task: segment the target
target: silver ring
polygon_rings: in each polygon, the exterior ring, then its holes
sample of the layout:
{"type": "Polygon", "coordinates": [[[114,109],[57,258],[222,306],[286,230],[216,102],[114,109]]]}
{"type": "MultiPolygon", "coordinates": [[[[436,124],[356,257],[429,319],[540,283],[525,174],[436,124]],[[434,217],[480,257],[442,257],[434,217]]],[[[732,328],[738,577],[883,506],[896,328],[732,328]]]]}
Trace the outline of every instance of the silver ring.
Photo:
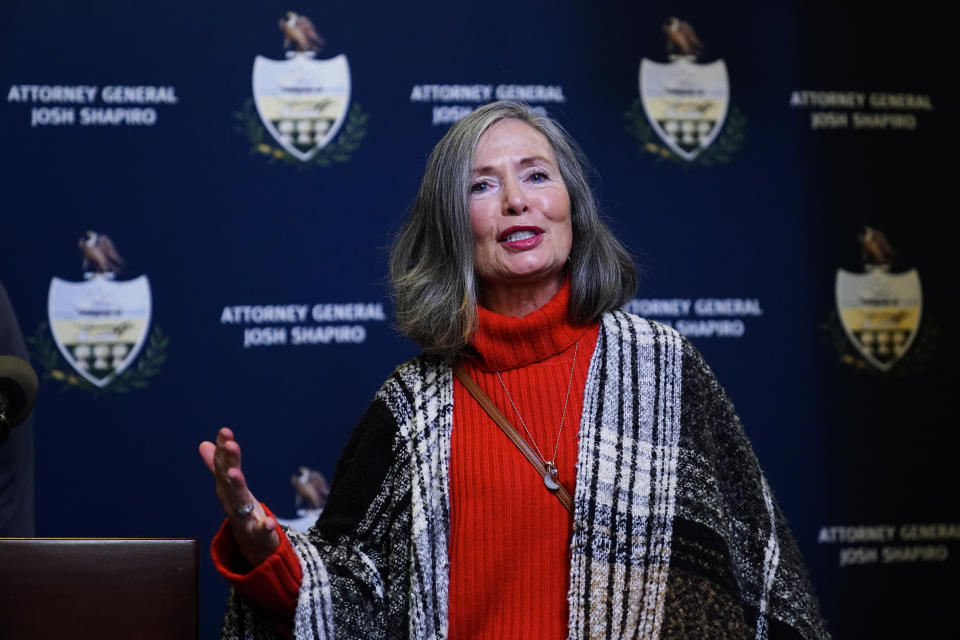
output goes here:
{"type": "Polygon", "coordinates": [[[249,515],[253,511],[255,507],[255,503],[251,502],[241,507],[236,510],[238,515],[242,517],[249,515]]]}

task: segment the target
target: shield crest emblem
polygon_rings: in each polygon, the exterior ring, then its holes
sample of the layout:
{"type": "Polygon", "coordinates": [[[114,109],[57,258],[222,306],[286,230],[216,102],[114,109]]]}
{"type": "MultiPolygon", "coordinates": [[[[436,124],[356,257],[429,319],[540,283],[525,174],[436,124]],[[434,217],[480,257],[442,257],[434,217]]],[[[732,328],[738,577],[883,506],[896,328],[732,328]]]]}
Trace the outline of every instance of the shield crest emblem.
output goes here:
{"type": "Polygon", "coordinates": [[[310,52],[295,53],[287,60],[279,61],[257,56],[253,68],[253,92],[255,105],[263,124],[280,146],[289,153],[302,161],[307,161],[334,138],[346,118],[351,92],[349,65],[346,56],[342,54],[327,60],[314,60],[310,52]]]}
{"type": "Polygon", "coordinates": [[[714,141],[721,130],[726,119],[729,107],[729,86],[727,70],[723,59],[707,64],[697,64],[687,57],[679,56],[668,64],[641,59],[639,74],[640,96],[645,114],[651,126],[660,138],[672,151],[685,160],[691,161],[714,141]]]}
{"type": "Polygon", "coordinates": [[[48,310],[51,332],[61,354],[78,373],[97,387],[103,388],[131,365],[139,353],[147,337],[152,311],[152,303],[149,281],[146,275],[127,281],[118,282],[97,273],[85,282],[71,282],[56,277],[52,278],[48,298],[48,310]]]}
{"type": "Polygon", "coordinates": [[[838,269],[836,279],[836,302],[841,323],[846,334],[859,353],[871,364],[882,371],[887,371],[907,352],[916,337],[921,318],[922,304],[921,286],[918,272],[914,269],[898,274],[891,274],[881,267],[875,267],[862,274],[838,269]]]}

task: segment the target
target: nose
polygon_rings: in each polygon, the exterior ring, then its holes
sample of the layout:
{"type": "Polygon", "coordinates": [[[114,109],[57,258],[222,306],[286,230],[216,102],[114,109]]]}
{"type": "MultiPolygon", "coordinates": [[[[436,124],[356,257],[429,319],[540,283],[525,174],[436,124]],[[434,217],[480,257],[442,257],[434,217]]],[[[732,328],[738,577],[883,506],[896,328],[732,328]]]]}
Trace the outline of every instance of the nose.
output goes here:
{"type": "Polygon", "coordinates": [[[518,180],[514,179],[509,179],[504,182],[502,195],[503,199],[503,211],[504,215],[519,215],[528,211],[528,204],[526,196],[518,180]]]}

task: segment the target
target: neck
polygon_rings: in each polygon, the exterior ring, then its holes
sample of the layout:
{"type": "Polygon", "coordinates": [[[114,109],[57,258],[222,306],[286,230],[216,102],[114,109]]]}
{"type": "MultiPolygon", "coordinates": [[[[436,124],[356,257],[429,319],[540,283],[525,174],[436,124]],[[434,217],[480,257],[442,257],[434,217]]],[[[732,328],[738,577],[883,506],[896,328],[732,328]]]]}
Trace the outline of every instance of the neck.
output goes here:
{"type": "Polygon", "coordinates": [[[557,277],[544,281],[525,283],[512,283],[508,285],[484,282],[481,286],[481,303],[489,310],[499,314],[521,318],[539,309],[549,302],[557,294],[565,280],[564,274],[558,274],[557,277]]]}

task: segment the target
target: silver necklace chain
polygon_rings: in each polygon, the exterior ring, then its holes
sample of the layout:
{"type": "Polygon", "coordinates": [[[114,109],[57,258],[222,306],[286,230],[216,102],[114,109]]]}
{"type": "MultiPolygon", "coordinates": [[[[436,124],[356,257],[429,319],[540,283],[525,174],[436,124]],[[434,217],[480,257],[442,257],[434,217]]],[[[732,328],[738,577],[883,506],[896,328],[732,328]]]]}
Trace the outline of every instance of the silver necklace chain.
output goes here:
{"type": "Polygon", "coordinates": [[[528,428],[523,418],[515,404],[509,391],[505,385],[499,372],[496,372],[496,375],[530,441],[533,445],[542,461],[556,469],[556,460],[570,394],[577,355],[579,343],[579,338],[575,345],[573,360],[571,367],[559,428],[552,459],[548,461],[543,455],[528,428]]]}

